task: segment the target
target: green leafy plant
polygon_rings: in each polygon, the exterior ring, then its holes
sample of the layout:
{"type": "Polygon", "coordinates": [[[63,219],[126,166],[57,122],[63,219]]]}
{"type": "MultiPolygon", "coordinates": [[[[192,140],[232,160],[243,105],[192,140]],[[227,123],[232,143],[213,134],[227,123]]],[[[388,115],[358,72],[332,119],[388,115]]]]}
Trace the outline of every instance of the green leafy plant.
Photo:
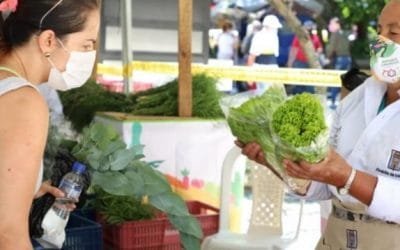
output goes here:
{"type": "Polygon", "coordinates": [[[282,88],[278,86],[272,86],[262,95],[251,98],[238,107],[234,108],[230,108],[227,120],[228,123],[233,135],[237,137],[242,143],[256,142],[260,144],[264,152],[268,156],[276,150],[273,142],[269,124],[272,118],[273,112],[286,100],[286,94],[282,88]]]}
{"type": "MultiPolygon", "coordinates": [[[[131,98],[134,103],[131,113],[138,115],[174,116],[178,116],[178,80],[176,79],[162,86],[135,94],[131,98]]],[[[220,92],[216,89],[217,79],[216,79],[205,74],[197,74],[193,76],[192,84],[193,92],[193,116],[203,118],[223,118],[223,114],[219,105],[219,101],[221,96],[220,92]]]]}
{"type": "Polygon", "coordinates": [[[104,218],[107,223],[112,224],[117,224],[121,223],[125,221],[131,221],[151,219],[155,217],[157,210],[152,206],[132,196],[122,196],[110,194],[101,189],[97,188],[95,192],[95,197],[89,206],[95,208],[104,218]]]}
{"type": "MultiPolygon", "coordinates": [[[[144,156],[142,152],[144,146],[134,146],[128,149],[125,143],[121,140],[119,134],[111,127],[96,123],[83,129],[82,137],[72,150],[72,154],[80,161],[87,163],[92,177],[91,188],[93,190],[100,189],[105,192],[112,195],[130,197],[140,202],[143,197],[147,197],[149,204],[167,215],[171,223],[180,233],[182,243],[185,249],[199,249],[202,236],[202,232],[198,222],[188,211],[185,202],[176,194],[172,190],[168,182],[162,173],[156,170],[148,163],[143,160],[144,156]]],[[[111,221],[117,221],[124,218],[111,217],[111,221]]]]}
{"type": "MultiPolygon", "coordinates": [[[[71,121],[73,128],[79,132],[86,126],[90,124],[94,117],[96,112],[107,111],[131,113],[136,115],[155,116],[178,116],[178,82],[176,79],[164,85],[149,90],[127,95],[108,91],[91,79],[86,84],[81,87],[64,92],[59,92],[60,98],[63,105],[63,112],[66,118],[71,121]]],[[[198,74],[193,76],[193,116],[195,117],[212,119],[217,118],[223,118],[223,114],[220,108],[219,103],[221,95],[216,87],[217,79],[211,77],[204,74],[198,74]]]]}
{"type": "Polygon", "coordinates": [[[304,160],[315,163],[320,161],[326,156],[328,147],[327,141],[328,135],[328,128],[325,121],[324,110],[320,100],[314,95],[307,93],[303,93],[295,96],[285,102],[274,112],[271,124],[277,139],[278,148],[283,156],[286,156],[294,160],[304,160]]]}
{"type": "Polygon", "coordinates": [[[282,163],[284,157],[295,161],[306,160],[310,162],[317,162],[321,160],[326,156],[328,149],[328,137],[323,108],[318,98],[310,94],[304,94],[298,95],[292,98],[287,98],[286,94],[281,87],[272,86],[262,95],[246,101],[239,108],[230,108],[228,116],[228,123],[234,135],[241,141],[245,143],[256,142],[260,145],[264,153],[266,159],[272,168],[273,172],[281,178],[293,191],[304,194],[310,180],[304,180],[287,176],[282,163]]]}
{"type": "Polygon", "coordinates": [[[60,99],[63,105],[63,112],[66,118],[70,120],[75,130],[80,131],[86,126],[90,124],[94,117],[96,112],[101,111],[127,112],[132,109],[132,101],[125,94],[110,92],[106,90],[92,79],[89,79],[82,87],[63,92],[59,92],[60,99]]]}

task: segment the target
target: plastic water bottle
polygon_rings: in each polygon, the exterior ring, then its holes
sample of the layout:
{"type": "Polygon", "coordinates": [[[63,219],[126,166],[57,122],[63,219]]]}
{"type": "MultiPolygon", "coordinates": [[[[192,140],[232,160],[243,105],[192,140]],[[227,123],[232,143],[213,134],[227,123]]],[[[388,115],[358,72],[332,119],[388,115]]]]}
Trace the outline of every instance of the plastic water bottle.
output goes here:
{"type": "Polygon", "coordinates": [[[66,205],[77,202],[82,191],[84,182],[84,178],[82,174],[87,170],[85,165],[79,162],[74,162],[71,172],[67,173],[62,179],[60,183],[58,188],[64,192],[65,196],[62,198],[57,198],[52,206],[52,208],[57,215],[63,219],[67,220],[69,217],[69,211],[66,205]]]}

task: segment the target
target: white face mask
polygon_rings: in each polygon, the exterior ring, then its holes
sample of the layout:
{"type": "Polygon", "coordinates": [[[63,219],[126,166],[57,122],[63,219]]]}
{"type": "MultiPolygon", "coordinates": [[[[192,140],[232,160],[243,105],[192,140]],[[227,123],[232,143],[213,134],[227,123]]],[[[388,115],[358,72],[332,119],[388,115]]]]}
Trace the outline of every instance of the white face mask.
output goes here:
{"type": "Polygon", "coordinates": [[[96,51],[83,52],[73,51],[68,51],[60,41],[62,46],[70,55],[66,67],[66,71],[62,72],[56,68],[53,62],[48,58],[49,61],[52,66],[47,84],[55,89],[59,90],[64,91],[75,88],[81,87],[90,77],[92,73],[96,58],[96,51]]]}
{"type": "Polygon", "coordinates": [[[379,80],[390,84],[395,83],[400,81],[400,45],[384,37],[380,36],[370,44],[370,64],[373,75],[379,80]]]}

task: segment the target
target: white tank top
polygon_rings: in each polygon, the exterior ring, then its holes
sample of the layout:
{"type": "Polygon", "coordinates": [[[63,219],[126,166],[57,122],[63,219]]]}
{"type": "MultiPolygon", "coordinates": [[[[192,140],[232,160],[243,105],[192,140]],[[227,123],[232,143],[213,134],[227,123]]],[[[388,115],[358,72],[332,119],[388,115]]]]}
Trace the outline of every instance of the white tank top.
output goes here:
{"type": "MultiPolygon", "coordinates": [[[[24,79],[20,77],[9,77],[0,81],[0,96],[4,94],[22,87],[29,86],[33,88],[38,91],[39,91],[36,86],[28,82],[24,79]]],[[[43,167],[43,162],[41,162],[38,178],[36,183],[35,192],[36,193],[40,187],[41,183],[42,183],[43,167]]],[[[8,71],[15,74],[14,72],[9,70],[2,67],[0,67],[0,70],[3,70],[8,71]]]]}

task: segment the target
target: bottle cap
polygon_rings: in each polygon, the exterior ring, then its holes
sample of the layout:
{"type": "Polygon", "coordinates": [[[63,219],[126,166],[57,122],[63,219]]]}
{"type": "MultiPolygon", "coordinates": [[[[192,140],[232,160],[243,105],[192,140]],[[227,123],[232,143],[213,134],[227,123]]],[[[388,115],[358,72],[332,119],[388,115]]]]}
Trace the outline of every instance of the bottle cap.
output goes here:
{"type": "Polygon", "coordinates": [[[86,168],[86,166],[85,165],[81,163],[76,161],[77,162],[74,162],[72,169],[73,171],[78,173],[80,174],[84,172],[85,172],[86,168]]]}

